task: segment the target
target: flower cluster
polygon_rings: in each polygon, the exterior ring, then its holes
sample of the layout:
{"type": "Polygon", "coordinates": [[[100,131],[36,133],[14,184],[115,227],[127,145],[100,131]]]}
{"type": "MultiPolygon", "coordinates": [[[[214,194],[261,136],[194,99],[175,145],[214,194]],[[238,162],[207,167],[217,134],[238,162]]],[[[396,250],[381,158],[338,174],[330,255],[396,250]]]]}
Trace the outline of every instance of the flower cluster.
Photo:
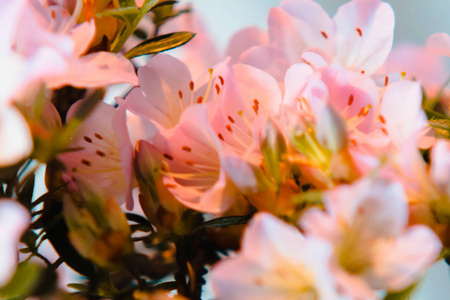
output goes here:
{"type": "Polygon", "coordinates": [[[235,34],[225,54],[219,54],[199,19],[188,6],[179,8],[174,1],[88,1],[0,0],[0,58],[3,68],[0,74],[0,166],[0,215],[1,247],[6,254],[0,260],[0,296],[11,297],[65,295],[48,280],[62,262],[87,278],[86,284],[71,285],[78,288],[78,295],[120,299],[170,299],[164,290],[177,290],[177,298],[201,299],[203,285],[208,282],[216,299],[378,299],[394,295],[406,300],[429,267],[440,258],[447,258],[450,245],[450,98],[445,60],[450,54],[450,36],[441,32],[430,37],[425,47],[405,46],[392,51],[395,19],[391,6],[380,0],[353,0],[339,8],[333,19],[313,0],[284,0],[269,12],[267,32],[251,26],[235,34]],[[34,166],[45,163],[47,194],[32,198],[35,179],[34,166]],[[14,290],[25,272],[44,272],[46,280],[35,280],[19,291],[14,290]],[[48,238],[59,258],[52,264],[39,250],[39,245],[48,238]],[[106,85],[124,82],[132,86],[122,95],[110,87],[106,93],[116,96],[113,101],[103,101],[106,85]],[[183,44],[177,56],[159,53],[183,44]],[[19,239],[24,246],[17,269],[16,251],[19,239]],[[143,63],[134,57],[151,54],[143,63]],[[44,267],[33,261],[34,257],[44,261],[44,267]]]}

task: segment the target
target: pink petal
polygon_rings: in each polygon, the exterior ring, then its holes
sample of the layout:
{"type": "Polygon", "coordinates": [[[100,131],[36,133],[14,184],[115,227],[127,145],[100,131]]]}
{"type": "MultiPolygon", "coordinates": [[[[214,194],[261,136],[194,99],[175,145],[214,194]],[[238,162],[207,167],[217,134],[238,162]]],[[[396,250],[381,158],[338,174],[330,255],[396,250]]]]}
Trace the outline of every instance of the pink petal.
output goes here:
{"type": "Polygon", "coordinates": [[[97,52],[95,53],[89,54],[78,59],[71,59],[68,61],[69,65],[69,70],[64,74],[50,78],[47,82],[49,88],[57,88],[69,84],[76,87],[94,87],[107,85],[117,83],[129,83],[133,85],[138,85],[138,80],[133,67],[130,61],[121,55],[107,52],[97,52]]]}
{"type": "Polygon", "coordinates": [[[226,52],[227,56],[231,57],[230,65],[233,65],[239,62],[241,54],[253,46],[266,45],[268,44],[268,36],[266,32],[262,30],[257,27],[250,27],[242,30],[236,33],[230,40],[228,48],[226,52]]]}
{"type": "Polygon", "coordinates": [[[375,247],[373,263],[373,274],[375,282],[378,281],[379,287],[385,288],[390,291],[400,291],[414,283],[424,274],[425,270],[433,264],[439,255],[442,246],[440,240],[430,228],[422,225],[417,225],[411,227],[399,238],[382,242],[375,247]]]}
{"type": "Polygon", "coordinates": [[[440,189],[442,193],[450,197],[450,181],[449,183],[450,175],[450,143],[445,140],[438,140],[432,149],[431,154],[431,165],[430,174],[436,186],[440,189]]]}
{"type": "Polygon", "coordinates": [[[428,39],[426,45],[427,50],[434,53],[445,56],[450,56],[450,37],[448,34],[444,33],[438,33],[431,35],[428,39]]]}
{"type": "Polygon", "coordinates": [[[379,0],[353,0],[345,5],[341,6],[333,20],[336,24],[337,38],[337,49],[336,60],[342,63],[345,67],[358,72],[364,70],[366,74],[371,74],[377,70],[385,61],[392,47],[395,20],[393,11],[390,5],[379,0]]]}
{"type": "Polygon", "coordinates": [[[17,263],[17,249],[20,238],[29,225],[30,219],[30,214],[24,207],[15,201],[8,199],[0,199],[0,278],[0,287],[3,287],[9,280],[14,273],[17,263]]]}

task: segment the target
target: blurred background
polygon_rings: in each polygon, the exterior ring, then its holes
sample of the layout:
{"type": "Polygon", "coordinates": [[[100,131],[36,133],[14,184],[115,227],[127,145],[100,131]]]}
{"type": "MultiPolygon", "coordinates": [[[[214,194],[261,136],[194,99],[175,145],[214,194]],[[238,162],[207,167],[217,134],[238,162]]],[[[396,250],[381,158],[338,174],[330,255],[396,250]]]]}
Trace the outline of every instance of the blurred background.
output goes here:
{"type": "MultiPolygon", "coordinates": [[[[247,26],[257,26],[267,30],[267,17],[270,7],[276,6],[282,1],[278,0],[191,0],[195,8],[201,15],[209,32],[215,39],[221,51],[225,51],[228,41],[235,32],[247,26]]],[[[406,42],[414,43],[418,45],[424,45],[428,37],[432,34],[438,32],[450,33],[450,0],[391,0],[386,2],[390,3],[394,10],[396,18],[396,22],[394,46],[406,42]]],[[[414,294],[411,300],[450,300],[450,280],[449,267],[441,260],[430,269],[414,294]]],[[[332,17],[340,5],[349,2],[345,0],[316,0],[332,17]]]]}

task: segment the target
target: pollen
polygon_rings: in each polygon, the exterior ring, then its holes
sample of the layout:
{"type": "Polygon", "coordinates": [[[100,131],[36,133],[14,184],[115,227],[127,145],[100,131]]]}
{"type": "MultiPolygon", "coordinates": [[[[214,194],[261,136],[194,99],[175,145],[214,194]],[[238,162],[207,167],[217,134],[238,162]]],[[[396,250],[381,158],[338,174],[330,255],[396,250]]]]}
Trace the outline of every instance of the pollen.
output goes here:
{"type": "Polygon", "coordinates": [[[356,31],[358,32],[359,36],[363,37],[361,36],[363,36],[362,30],[358,27],[356,27],[356,31]]]}

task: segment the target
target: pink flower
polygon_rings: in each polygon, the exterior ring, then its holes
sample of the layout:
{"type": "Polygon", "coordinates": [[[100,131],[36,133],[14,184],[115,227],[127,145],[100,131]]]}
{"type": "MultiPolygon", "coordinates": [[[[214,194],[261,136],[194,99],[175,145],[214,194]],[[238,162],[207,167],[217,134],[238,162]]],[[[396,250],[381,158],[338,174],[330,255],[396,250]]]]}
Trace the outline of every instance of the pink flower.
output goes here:
{"type": "MultiPolygon", "coordinates": [[[[133,201],[131,195],[131,190],[133,186],[133,180],[132,163],[133,151],[126,126],[125,111],[121,106],[117,109],[103,102],[100,102],[78,128],[76,132],[68,146],[71,150],[61,154],[57,157],[66,165],[66,177],[71,183],[72,188],[77,189],[77,181],[81,181],[85,184],[89,185],[93,185],[100,189],[108,196],[115,195],[119,202],[122,203],[126,200],[128,209],[132,209],[133,205],[133,201]]],[[[68,119],[74,118],[78,109],[84,105],[83,101],[79,101],[72,106],[68,113],[68,119]]]]}
{"type": "Polygon", "coordinates": [[[28,227],[30,222],[30,214],[22,205],[10,199],[0,199],[0,254],[1,252],[0,261],[0,288],[6,285],[14,273],[17,265],[17,248],[21,236],[28,227]]]}
{"type": "Polygon", "coordinates": [[[420,225],[406,227],[408,220],[408,207],[403,189],[400,184],[379,179],[364,179],[347,186],[343,185],[327,193],[325,200],[326,212],[311,208],[300,220],[302,228],[306,231],[307,236],[312,236],[329,241],[334,245],[335,276],[346,293],[356,298],[369,299],[374,297],[373,289],[385,289],[389,291],[399,291],[409,286],[419,279],[425,270],[432,264],[439,254],[441,247],[440,241],[430,228],[420,225]]]}
{"type": "Polygon", "coordinates": [[[211,280],[213,292],[219,300],[236,299],[342,299],[337,293],[329,268],[329,263],[331,251],[329,245],[315,239],[304,238],[297,228],[287,224],[267,213],[260,213],[254,217],[244,233],[241,250],[237,255],[227,258],[213,267],[211,280]]]}
{"type": "Polygon", "coordinates": [[[270,72],[277,80],[281,81],[285,72],[293,63],[297,63],[303,60],[302,53],[309,51],[316,52],[328,62],[338,61],[347,69],[368,74],[375,72],[383,63],[387,57],[392,46],[394,25],[394,15],[390,5],[379,0],[355,0],[341,6],[332,20],[317,3],[309,0],[283,0],[279,7],[271,9],[269,16],[269,45],[265,45],[251,48],[241,56],[241,62],[250,64],[270,72]]]}
{"type": "Polygon", "coordinates": [[[448,56],[450,56],[450,37],[448,34],[444,33],[436,33],[429,37],[427,41],[426,46],[427,50],[428,50],[439,55],[448,56]]]}

